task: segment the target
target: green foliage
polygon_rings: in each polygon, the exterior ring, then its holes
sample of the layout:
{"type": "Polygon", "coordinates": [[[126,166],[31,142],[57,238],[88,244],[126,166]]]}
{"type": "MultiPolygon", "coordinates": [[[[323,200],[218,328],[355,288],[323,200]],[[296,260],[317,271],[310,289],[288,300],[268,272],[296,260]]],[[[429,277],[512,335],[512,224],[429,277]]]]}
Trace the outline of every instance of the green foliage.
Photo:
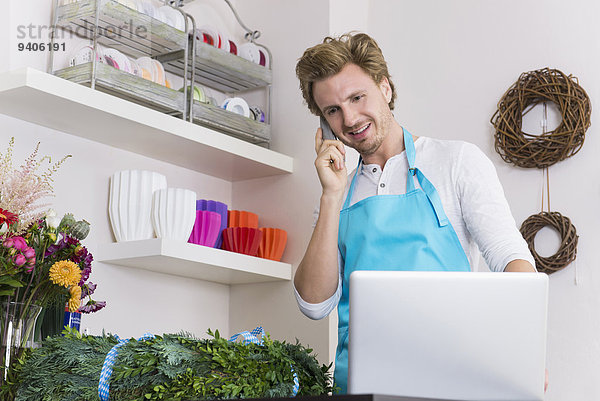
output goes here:
{"type": "MultiPolygon", "coordinates": [[[[276,397],[292,397],[293,371],[298,375],[300,386],[299,395],[323,395],[332,391],[331,366],[319,365],[311,350],[304,347],[297,341],[293,344],[272,340],[268,335],[264,336],[262,345],[232,342],[209,330],[210,339],[197,339],[185,333],[167,334],[143,341],[132,339],[119,349],[110,383],[110,401],[137,400],[195,400],[276,397]]],[[[17,379],[13,389],[17,388],[17,401],[71,400],[76,401],[100,400],[97,394],[98,380],[105,356],[118,341],[112,335],[94,336],[84,336],[73,330],[66,330],[63,337],[47,338],[41,348],[35,349],[15,370],[17,379]]]]}

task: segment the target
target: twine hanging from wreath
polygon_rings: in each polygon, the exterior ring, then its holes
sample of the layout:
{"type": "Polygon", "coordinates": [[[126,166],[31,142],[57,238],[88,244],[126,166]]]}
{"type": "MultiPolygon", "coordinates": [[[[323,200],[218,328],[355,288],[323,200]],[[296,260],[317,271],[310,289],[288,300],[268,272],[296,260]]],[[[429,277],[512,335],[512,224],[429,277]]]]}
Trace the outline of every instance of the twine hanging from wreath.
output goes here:
{"type": "Polygon", "coordinates": [[[523,73],[518,80],[503,96],[498,104],[498,108],[492,117],[491,122],[495,128],[495,148],[504,161],[520,167],[531,168],[545,168],[577,153],[582,147],[585,136],[585,132],[590,125],[591,106],[589,97],[585,91],[578,83],[578,79],[555,69],[544,68],[539,70],[523,73]],[[524,114],[540,103],[548,101],[555,103],[562,116],[562,121],[556,129],[538,136],[522,132],[522,119],[524,114]]]}

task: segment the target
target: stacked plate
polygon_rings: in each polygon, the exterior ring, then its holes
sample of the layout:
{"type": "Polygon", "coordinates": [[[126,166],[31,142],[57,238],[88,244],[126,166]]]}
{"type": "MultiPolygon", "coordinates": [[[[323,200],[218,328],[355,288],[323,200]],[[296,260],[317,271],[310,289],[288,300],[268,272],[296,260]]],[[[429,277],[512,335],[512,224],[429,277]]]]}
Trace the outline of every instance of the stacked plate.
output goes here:
{"type": "Polygon", "coordinates": [[[250,118],[250,109],[247,102],[243,98],[237,97],[232,97],[224,100],[221,106],[225,110],[241,115],[245,117],[250,118]]]}
{"type": "MultiPolygon", "coordinates": [[[[185,31],[185,18],[183,14],[175,8],[161,3],[158,3],[152,0],[135,0],[136,8],[138,11],[162,22],[175,28],[181,31],[185,31]]],[[[125,1],[129,3],[133,3],[133,0],[118,0],[122,3],[125,1]]]]}
{"type": "Polygon", "coordinates": [[[238,51],[238,55],[243,58],[247,60],[265,67],[269,65],[268,53],[255,44],[250,42],[240,45],[238,51]]]}
{"type": "MultiPolygon", "coordinates": [[[[136,60],[129,57],[114,48],[107,48],[97,44],[97,50],[96,57],[97,61],[111,66],[117,69],[149,80],[164,86],[171,87],[170,83],[166,77],[165,71],[163,66],[159,61],[146,57],[141,57],[136,60]]],[[[93,46],[89,44],[84,44],[74,52],[69,61],[69,66],[73,66],[93,62],[94,54],[93,46]]]]}
{"type": "MultiPolygon", "coordinates": [[[[106,1],[115,1],[131,9],[138,11],[177,29],[184,32],[186,27],[184,14],[175,8],[153,0],[103,0],[106,1]]],[[[61,5],[66,5],[75,3],[79,0],[62,0],[61,5]]]]}
{"type": "Polygon", "coordinates": [[[200,27],[195,30],[195,38],[196,40],[206,44],[233,54],[238,56],[238,48],[235,42],[228,37],[224,32],[217,29],[209,25],[205,25],[200,27]]]}
{"type": "Polygon", "coordinates": [[[166,77],[165,71],[163,65],[159,61],[146,56],[137,59],[136,61],[139,66],[141,70],[142,75],[141,76],[154,82],[164,86],[171,87],[170,83],[166,77]]]}

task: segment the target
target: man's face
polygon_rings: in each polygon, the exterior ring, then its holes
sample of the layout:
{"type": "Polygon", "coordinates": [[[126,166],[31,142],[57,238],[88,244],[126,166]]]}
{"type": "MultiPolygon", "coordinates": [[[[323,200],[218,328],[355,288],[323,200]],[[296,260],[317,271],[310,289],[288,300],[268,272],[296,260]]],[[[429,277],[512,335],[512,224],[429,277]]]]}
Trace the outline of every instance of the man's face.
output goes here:
{"type": "Polygon", "coordinates": [[[355,64],[348,64],[337,74],[328,78],[313,83],[313,96],[317,104],[330,125],[333,131],[342,143],[355,149],[363,156],[368,156],[377,151],[386,136],[392,121],[392,115],[388,105],[393,93],[386,78],[378,86],[370,76],[355,64]]]}

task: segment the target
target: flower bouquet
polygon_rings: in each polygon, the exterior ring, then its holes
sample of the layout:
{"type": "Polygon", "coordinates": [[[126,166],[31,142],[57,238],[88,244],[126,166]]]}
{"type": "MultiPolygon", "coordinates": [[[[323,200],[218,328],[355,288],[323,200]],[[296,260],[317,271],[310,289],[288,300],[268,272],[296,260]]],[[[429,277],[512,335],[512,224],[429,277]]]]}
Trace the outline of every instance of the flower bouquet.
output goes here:
{"type": "Polygon", "coordinates": [[[5,155],[0,154],[0,398],[4,400],[14,397],[10,392],[11,376],[10,367],[27,349],[35,346],[34,332],[38,318],[44,310],[58,308],[62,312],[67,304],[68,311],[88,313],[97,311],[106,305],[90,298],[97,286],[88,280],[91,270],[92,256],[80,242],[88,235],[90,224],[84,220],[77,221],[72,214],[66,214],[60,220],[52,209],[44,211],[48,204],[40,202],[53,194],[52,177],[69,155],[52,165],[48,155],[38,160],[39,144],[18,170],[12,167],[12,152],[15,141],[12,137],[5,155]],[[39,167],[46,162],[51,165],[42,173],[38,174],[39,167]]]}

